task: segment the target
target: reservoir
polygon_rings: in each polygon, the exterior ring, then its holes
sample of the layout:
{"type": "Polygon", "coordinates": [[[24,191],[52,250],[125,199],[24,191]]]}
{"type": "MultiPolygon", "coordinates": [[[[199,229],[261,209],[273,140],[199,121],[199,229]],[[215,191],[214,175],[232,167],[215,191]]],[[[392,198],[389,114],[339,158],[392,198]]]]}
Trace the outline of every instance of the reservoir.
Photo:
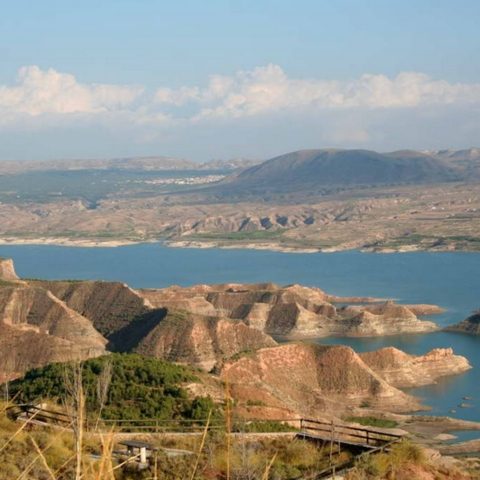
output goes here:
{"type": "MultiPolygon", "coordinates": [[[[434,303],[446,309],[442,315],[429,318],[444,326],[463,320],[474,310],[480,308],[480,253],[453,252],[443,253],[424,252],[377,254],[354,251],[331,253],[288,253],[254,250],[226,249],[191,249],[169,248],[159,244],[151,243],[112,248],[93,247],[89,248],[42,245],[0,245],[0,256],[13,258],[18,275],[25,278],[60,279],[98,279],[124,282],[135,288],[160,288],[175,284],[185,286],[201,283],[238,283],[272,282],[284,285],[295,283],[318,287],[332,294],[344,296],[370,296],[395,299],[401,303],[434,303]]],[[[423,354],[433,348],[452,347],[455,353],[466,356],[474,368],[467,373],[442,379],[436,385],[414,389],[410,392],[420,397],[432,408],[429,413],[480,421],[480,338],[459,333],[445,332],[370,338],[324,338],[311,340],[319,343],[348,344],[358,351],[368,351],[392,345],[411,354],[423,354]],[[459,407],[463,403],[471,404],[469,408],[459,407]],[[472,397],[466,402],[463,397],[472,397]]]]}

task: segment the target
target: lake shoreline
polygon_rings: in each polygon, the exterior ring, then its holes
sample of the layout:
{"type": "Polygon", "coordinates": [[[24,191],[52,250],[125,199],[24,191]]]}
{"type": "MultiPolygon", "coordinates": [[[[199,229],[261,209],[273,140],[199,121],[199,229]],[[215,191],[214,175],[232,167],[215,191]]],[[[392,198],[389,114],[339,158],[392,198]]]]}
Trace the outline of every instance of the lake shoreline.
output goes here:
{"type": "MultiPolygon", "coordinates": [[[[376,255],[358,251],[346,251],[333,254],[302,255],[245,249],[232,250],[220,249],[169,248],[162,242],[127,245],[123,248],[102,248],[104,242],[97,247],[86,248],[77,240],[74,245],[33,244],[31,237],[27,243],[0,245],[0,257],[13,258],[19,275],[25,278],[68,279],[94,279],[125,282],[135,288],[165,288],[171,285],[190,286],[199,284],[252,283],[272,282],[281,285],[300,284],[319,288],[343,297],[395,298],[402,304],[430,304],[443,306],[445,312],[435,316],[434,320],[440,328],[463,320],[478,306],[478,292],[472,287],[478,283],[478,272],[480,268],[480,253],[449,252],[376,255]]],[[[413,355],[422,355],[436,348],[453,348],[455,353],[468,358],[474,369],[461,375],[444,378],[435,385],[422,387],[413,394],[422,398],[422,404],[432,406],[431,415],[449,415],[455,409],[454,417],[477,421],[480,417],[480,387],[478,383],[478,368],[480,368],[479,339],[468,335],[439,330],[427,333],[379,337],[321,337],[320,343],[348,345],[358,352],[372,351],[391,346],[413,355]],[[472,398],[472,408],[460,408],[464,395],[472,398]]]]}
{"type": "Polygon", "coordinates": [[[397,249],[389,248],[378,248],[332,247],[325,248],[302,246],[286,246],[274,242],[264,243],[260,242],[240,243],[233,242],[225,244],[223,240],[213,241],[185,240],[175,239],[171,240],[161,239],[147,239],[129,240],[115,239],[109,240],[82,238],[74,239],[67,237],[54,237],[42,236],[30,238],[6,236],[0,238],[0,246],[43,245],[74,247],[90,247],[113,248],[125,246],[156,243],[171,248],[198,249],[247,250],[254,250],[287,253],[333,253],[353,251],[364,253],[372,253],[387,254],[421,252],[446,253],[460,252],[469,253],[479,253],[478,251],[465,249],[453,250],[449,248],[424,248],[414,245],[401,247],[397,249]]]}

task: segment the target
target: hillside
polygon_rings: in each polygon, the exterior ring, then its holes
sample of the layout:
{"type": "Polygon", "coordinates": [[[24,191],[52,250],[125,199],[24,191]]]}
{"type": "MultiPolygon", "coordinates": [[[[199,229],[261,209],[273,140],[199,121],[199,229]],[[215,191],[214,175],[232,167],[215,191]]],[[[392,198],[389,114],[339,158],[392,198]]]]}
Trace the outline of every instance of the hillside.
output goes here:
{"type": "Polygon", "coordinates": [[[480,148],[467,148],[469,149],[455,150],[451,149],[441,150],[434,150],[427,152],[429,154],[456,167],[461,168],[464,173],[464,175],[471,179],[480,179],[480,148]]]}
{"type": "Polygon", "coordinates": [[[412,397],[390,385],[364,362],[351,348],[343,346],[327,346],[303,344],[286,344],[277,347],[262,349],[225,364],[219,376],[231,385],[232,395],[245,405],[258,403],[257,407],[246,410],[253,416],[265,411],[273,415],[292,414],[323,416],[332,414],[339,415],[353,406],[368,405],[391,411],[411,411],[419,407],[419,403],[412,397]]]}
{"type": "Polygon", "coordinates": [[[146,355],[186,364],[194,365],[208,371],[225,359],[245,351],[253,351],[264,347],[273,346],[277,343],[266,334],[241,322],[223,318],[202,316],[185,312],[176,312],[168,315],[145,335],[134,348],[136,352],[146,355]]]}
{"type": "Polygon", "coordinates": [[[421,356],[413,356],[393,348],[386,348],[358,355],[351,347],[298,343],[289,343],[252,352],[226,362],[220,372],[220,377],[231,385],[233,395],[239,403],[238,407],[245,415],[260,416],[278,415],[282,417],[287,412],[303,415],[326,416],[350,411],[355,407],[369,407],[380,410],[393,411],[410,411],[420,407],[418,400],[399,389],[432,384],[441,376],[461,373],[471,368],[467,360],[463,357],[454,355],[451,349],[438,349],[421,356]]]}
{"type": "Polygon", "coordinates": [[[229,190],[243,189],[247,191],[254,191],[263,189],[267,192],[316,190],[333,186],[366,186],[396,184],[417,184],[446,182],[461,179],[461,173],[443,161],[426,154],[410,151],[403,151],[388,153],[381,153],[365,150],[350,150],[321,149],[317,150],[304,150],[293,152],[273,158],[227,178],[217,187],[211,187],[227,194],[229,190]]]}
{"type": "MultiPolygon", "coordinates": [[[[275,345],[275,341],[271,337],[239,320],[219,317],[212,305],[210,313],[195,309],[186,312],[181,302],[175,306],[163,301],[151,303],[147,297],[119,282],[85,281],[65,281],[21,280],[15,275],[13,261],[2,259],[0,263],[0,382],[19,377],[29,369],[60,361],[83,360],[101,355],[107,351],[126,352],[137,351],[146,355],[201,367],[209,370],[225,359],[244,351],[275,345]]],[[[152,296],[160,294],[153,290],[152,296]]]]}
{"type": "Polygon", "coordinates": [[[118,282],[86,281],[49,281],[36,280],[28,282],[32,286],[37,286],[49,291],[66,304],[70,308],[90,319],[96,329],[105,336],[109,336],[128,324],[135,318],[149,311],[150,305],[125,284],[118,282]]]}
{"type": "Polygon", "coordinates": [[[476,311],[471,315],[464,320],[454,325],[447,327],[446,330],[452,331],[456,331],[469,334],[476,335],[480,335],[480,311],[476,311]]]}
{"type": "Polygon", "coordinates": [[[354,336],[370,336],[431,331],[437,328],[434,323],[419,318],[416,316],[442,312],[439,307],[422,305],[418,306],[413,305],[403,306],[390,301],[385,302],[366,298],[343,298],[328,294],[317,288],[312,288],[299,285],[280,286],[273,284],[227,284],[225,285],[200,285],[184,288],[176,287],[154,290],[142,290],[138,292],[154,305],[183,310],[198,314],[236,319],[271,335],[294,337],[316,337],[333,335],[354,336]]]}
{"type": "MultiPolygon", "coordinates": [[[[93,420],[99,413],[99,407],[102,403],[97,386],[104,372],[104,381],[108,386],[108,393],[101,411],[102,419],[137,419],[144,418],[171,419],[194,418],[205,419],[210,409],[215,407],[209,398],[191,397],[184,386],[202,381],[192,369],[152,358],[147,358],[132,354],[113,354],[98,358],[87,360],[83,365],[83,382],[86,393],[86,406],[89,417],[93,420]]],[[[21,379],[12,382],[10,386],[12,394],[17,396],[21,402],[34,402],[42,399],[63,405],[68,394],[65,384],[65,371],[68,371],[69,365],[57,363],[42,368],[31,370],[21,379]]]]}
{"type": "Polygon", "coordinates": [[[77,359],[82,360],[105,353],[106,340],[93,326],[90,320],[69,307],[49,291],[37,286],[30,286],[23,282],[12,283],[3,282],[0,287],[0,381],[16,378],[30,368],[42,366],[51,362],[77,359]]]}
{"type": "Polygon", "coordinates": [[[405,388],[431,384],[436,383],[437,379],[441,377],[464,372],[471,368],[466,358],[454,354],[451,348],[435,349],[424,355],[417,356],[407,354],[393,347],[387,347],[376,351],[359,354],[363,361],[379,374],[390,384],[398,388],[405,388]]]}

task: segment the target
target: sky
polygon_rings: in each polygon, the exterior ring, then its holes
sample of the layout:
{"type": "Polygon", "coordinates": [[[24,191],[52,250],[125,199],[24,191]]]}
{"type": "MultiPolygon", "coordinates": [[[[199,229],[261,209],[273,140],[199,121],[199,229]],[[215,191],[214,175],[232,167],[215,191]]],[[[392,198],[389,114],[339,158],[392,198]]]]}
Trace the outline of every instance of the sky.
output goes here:
{"type": "Polygon", "coordinates": [[[0,1],[0,160],[28,160],[60,158],[94,158],[163,155],[202,161],[243,157],[260,159],[303,148],[368,148],[384,151],[408,148],[423,150],[480,146],[480,1],[474,0],[131,0],[0,1]]]}

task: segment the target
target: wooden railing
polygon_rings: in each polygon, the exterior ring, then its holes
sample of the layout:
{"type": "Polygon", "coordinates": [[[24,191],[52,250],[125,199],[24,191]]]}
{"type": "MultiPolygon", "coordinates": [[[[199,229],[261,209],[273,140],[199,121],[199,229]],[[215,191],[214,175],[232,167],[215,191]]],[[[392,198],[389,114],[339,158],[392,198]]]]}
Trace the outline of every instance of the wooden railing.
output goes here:
{"type": "MultiPolygon", "coordinates": [[[[275,422],[290,426],[298,438],[309,440],[336,443],[344,446],[361,447],[362,452],[349,460],[339,464],[333,464],[316,474],[315,479],[329,478],[333,474],[348,470],[363,456],[369,455],[383,451],[393,444],[401,440],[401,435],[370,427],[358,427],[308,418],[292,418],[273,420],[242,420],[233,423],[232,433],[250,433],[248,426],[254,424],[259,425],[263,422],[268,423],[275,422]]],[[[97,431],[106,430],[122,433],[164,433],[197,434],[204,431],[207,421],[203,420],[180,419],[176,420],[146,419],[124,420],[110,420],[102,419],[96,425],[97,431]]],[[[7,410],[11,416],[27,421],[41,422],[47,425],[60,426],[64,428],[70,428],[76,418],[63,412],[45,409],[39,406],[25,404],[10,406],[7,410]]],[[[225,430],[225,421],[215,420],[209,423],[209,430],[225,430]]],[[[93,430],[94,425],[86,422],[85,426],[86,430],[93,430]]],[[[282,428],[277,431],[286,431],[282,428]]],[[[276,433],[273,431],[264,433],[276,433]]]]}
{"type": "Polygon", "coordinates": [[[8,407],[7,413],[17,419],[19,418],[27,420],[30,420],[47,424],[51,424],[64,427],[70,427],[75,419],[71,416],[63,412],[45,409],[39,406],[28,404],[21,404],[8,407]]]}
{"type": "MultiPolygon", "coordinates": [[[[278,432],[286,431],[286,426],[300,434],[316,436],[322,439],[336,442],[357,444],[374,447],[380,446],[393,441],[397,441],[403,436],[383,430],[370,427],[359,427],[308,418],[266,419],[234,419],[232,423],[232,433],[241,432],[253,432],[252,425],[261,430],[261,425],[273,427],[278,424],[278,432]]],[[[200,432],[204,430],[206,423],[206,419],[182,419],[166,420],[152,418],[154,419],[102,419],[94,424],[109,430],[114,430],[120,432],[175,432],[183,433],[200,432]]],[[[33,418],[38,422],[63,426],[67,426],[73,423],[74,417],[64,412],[46,409],[36,405],[26,404],[20,404],[9,407],[8,412],[16,418],[22,417],[27,420],[33,418]]],[[[220,419],[212,419],[209,424],[209,429],[225,429],[225,423],[220,419]]],[[[90,431],[94,425],[90,422],[86,422],[85,428],[90,431]]]]}
{"type": "MultiPolygon", "coordinates": [[[[84,427],[86,431],[101,430],[114,431],[118,433],[199,433],[203,432],[207,423],[207,419],[167,419],[149,418],[145,419],[102,419],[98,421],[86,420],[84,427]]],[[[75,417],[61,411],[49,410],[37,405],[27,404],[12,405],[7,409],[11,417],[23,420],[34,420],[48,425],[68,427],[74,422],[75,417]]],[[[262,424],[268,426],[276,423],[280,424],[278,430],[264,431],[266,433],[284,432],[290,430],[296,433],[300,427],[300,419],[296,418],[284,419],[254,419],[250,420],[242,419],[232,419],[232,433],[254,433],[258,431],[262,432],[261,428],[262,424]],[[260,429],[256,431],[252,426],[260,429]]],[[[225,430],[225,421],[221,419],[210,419],[208,430],[225,430]]]]}
{"type": "Polygon", "coordinates": [[[310,434],[312,437],[317,436],[325,440],[329,440],[335,442],[357,444],[372,447],[377,447],[401,439],[402,435],[392,433],[379,429],[368,427],[357,427],[312,419],[300,419],[300,430],[305,434],[310,434]]]}

